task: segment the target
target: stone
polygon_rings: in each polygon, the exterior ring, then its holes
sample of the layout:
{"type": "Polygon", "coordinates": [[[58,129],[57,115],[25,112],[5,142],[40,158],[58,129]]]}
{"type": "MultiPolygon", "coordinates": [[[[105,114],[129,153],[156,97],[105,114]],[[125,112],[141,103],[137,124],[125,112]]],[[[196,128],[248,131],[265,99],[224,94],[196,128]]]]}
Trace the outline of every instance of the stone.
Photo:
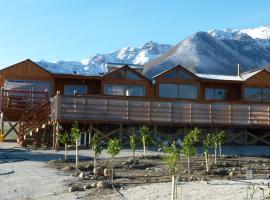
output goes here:
{"type": "Polygon", "coordinates": [[[234,175],[234,171],[230,171],[229,173],[229,177],[235,176],[234,175]]]}
{"type": "Polygon", "coordinates": [[[91,185],[92,184],[86,184],[88,185],[84,185],[83,189],[86,190],[88,190],[92,188],[91,185]]]}
{"type": "Polygon", "coordinates": [[[96,187],[102,189],[107,188],[111,188],[111,184],[107,181],[100,181],[98,182],[96,187]]]}
{"type": "Polygon", "coordinates": [[[70,192],[80,191],[80,188],[77,186],[72,186],[68,188],[68,192],[69,192],[72,193],[70,192]]]}
{"type": "Polygon", "coordinates": [[[93,183],[89,186],[91,186],[91,188],[96,188],[97,187],[97,183],[93,183]]]}
{"type": "Polygon", "coordinates": [[[93,174],[97,176],[103,176],[104,175],[103,171],[101,167],[97,167],[93,169],[93,174]]]}
{"type": "Polygon", "coordinates": [[[87,176],[85,172],[82,172],[78,175],[80,176],[78,177],[83,179],[87,176]]]}
{"type": "Polygon", "coordinates": [[[107,177],[111,177],[112,173],[112,170],[105,168],[104,171],[104,176],[107,177]]]}

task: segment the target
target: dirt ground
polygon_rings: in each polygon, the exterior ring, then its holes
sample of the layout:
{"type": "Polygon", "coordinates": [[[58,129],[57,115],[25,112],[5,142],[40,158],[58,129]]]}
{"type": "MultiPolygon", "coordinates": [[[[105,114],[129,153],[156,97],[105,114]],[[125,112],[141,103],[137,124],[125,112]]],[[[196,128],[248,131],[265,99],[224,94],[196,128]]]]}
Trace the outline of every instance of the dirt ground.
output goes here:
{"type": "MultiPolygon", "coordinates": [[[[180,168],[181,168],[178,179],[179,182],[209,181],[214,180],[242,180],[246,179],[251,170],[253,179],[269,179],[270,158],[264,157],[228,156],[218,157],[217,165],[214,165],[214,158],[211,157],[210,173],[207,173],[205,167],[204,157],[199,156],[191,158],[191,176],[190,181],[188,177],[187,163],[185,158],[181,157],[179,164],[180,168]]],[[[114,159],[114,168],[115,172],[114,181],[117,190],[124,188],[146,185],[153,183],[165,183],[171,181],[171,175],[167,168],[164,164],[161,155],[150,155],[145,157],[137,157],[135,163],[129,162],[133,160],[128,157],[122,157],[114,159]]],[[[69,186],[77,186],[83,188],[84,185],[100,182],[98,181],[109,179],[101,175],[97,180],[92,176],[93,164],[93,160],[85,160],[80,162],[79,170],[74,169],[74,160],[70,160],[68,161],[55,161],[49,162],[48,167],[52,167],[74,177],[77,173],[78,176],[80,172],[84,172],[89,175],[85,178],[78,178],[69,186]]],[[[108,199],[108,196],[115,194],[115,189],[101,189],[94,188],[87,191],[87,196],[93,199],[108,199]]],[[[98,166],[102,169],[110,169],[111,165],[111,160],[107,158],[98,160],[98,166]]]]}
{"type": "MultiPolygon", "coordinates": [[[[139,149],[136,153],[138,160],[135,164],[127,162],[132,152],[128,149],[123,149],[115,160],[115,184],[116,190],[109,187],[101,189],[94,188],[84,191],[68,192],[69,186],[79,186],[80,189],[85,186],[96,182],[103,181],[109,182],[107,178],[100,176],[98,181],[92,177],[93,159],[93,153],[90,149],[80,150],[80,166],[78,171],[73,168],[75,151],[71,149],[68,156],[70,160],[67,162],[63,161],[64,156],[64,152],[51,150],[21,148],[15,143],[0,143],[0,172],[4,169],[9,169],[15,172],[5,175],[0,175],[0,199],[7,200],[41,200],[84,199],[117,200],[121,199],[136,200],[140,200],[144,199],[151,200],[165,200],[170,199],[171,189],[171,182],[170,173],[164,165],[161,157],[162,153],[150,149],[146,158],[142,157],[143,151],[139,149]],[[82,172],[88,176],[81,178],[77,176],[82,172]]],[[[188,181],[187,165],[186,160],[183,156],[180,161],[181,170],[178,185],[179,194],[183,200],[200,200],[204,199],[213,200],[223,200],[246,199],[248,189],[251,185],[256,183],[256,193],[257,197],[252,199],[262,199],[262,186],[268,193],[270,182],[269,175],[270,161],[269,163],[270,148],[261,146],[249,146],[245,147],[237,146],[224,146],[224,154],[229,155],[218,159],[217,167],[213,165],[213,158],[211,158],[211,173],[207,174],[202,156],[191,158],[192,176],[191,182],[188,181]],[[253,179],[246,179],[246,172],[251,169],[253,173],[253,179]],[[233,156],[237,154],[242,156],[233,156]]],[[[103,168],[110,168],[111,164],[107,150],[104,149],[98,161],[99,166],[103,168]]],[[[202,153],[201,147],[198,147],[198,154],[202,153]]]]}

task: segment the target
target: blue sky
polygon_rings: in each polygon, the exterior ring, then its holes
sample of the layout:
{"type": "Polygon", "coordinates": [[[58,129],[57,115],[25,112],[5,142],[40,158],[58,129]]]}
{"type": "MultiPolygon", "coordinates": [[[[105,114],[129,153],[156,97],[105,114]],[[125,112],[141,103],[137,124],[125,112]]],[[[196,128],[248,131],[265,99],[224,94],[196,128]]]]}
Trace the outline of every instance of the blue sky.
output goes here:
{"type": "Polygon", "coordinates": [[[0,67],[4,67],[28,58],[32,59],[36,61],[42,59],[50,61],[63,60],[80,60],[94,55],[97,53],[107,53],[125,46],[141,46],[146,42],[151,40],[162,43],[176,44],[187,36],[197,31],[205,31],[209,29],[242,28],[247,28],[270,24],[270,0],[264,0],[169,0],[52,0],[0,0],[0,67]]]}

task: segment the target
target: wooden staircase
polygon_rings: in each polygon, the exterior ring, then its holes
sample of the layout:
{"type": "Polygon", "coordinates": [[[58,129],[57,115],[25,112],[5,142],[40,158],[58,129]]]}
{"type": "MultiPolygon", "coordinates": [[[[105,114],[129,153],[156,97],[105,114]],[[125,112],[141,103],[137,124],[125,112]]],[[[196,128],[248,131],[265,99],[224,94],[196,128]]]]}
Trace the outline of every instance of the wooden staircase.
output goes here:
{"type": "Polygon", "coordinates": [[[26,143],[31,142],[31,143],[36,142],[35,138],[33,136],[34,133],[38,133],[41,128],[45,128],[49,122],[50,120],[50,108],[51,110],[50,104],[51,106],[50,102],[47,102],[41,105],[41,106],[34,109],[30,112],[29,112],[25,115],[19,120],[19,142],[21,145],[25,145],[26,143]]]}
{"type": "Polygon", "coordinates": [[[49,123],[50,119],[51,104],[47,92],[39,92],[16,90],[7,90],[2,89],[1,102],[1,110],[4,116],[6,121],[16,121],[16,125],[12,129],[17,132],[18,137],[17,142],[22,145],[33,144],[37,142],[37,138],[41,137],[41,135],[35,138],[34,136],[40,129],[45,128],[48,123],[49,123]],[[18,125],[18,129],[16,131],[15,129],[18,125]]]}

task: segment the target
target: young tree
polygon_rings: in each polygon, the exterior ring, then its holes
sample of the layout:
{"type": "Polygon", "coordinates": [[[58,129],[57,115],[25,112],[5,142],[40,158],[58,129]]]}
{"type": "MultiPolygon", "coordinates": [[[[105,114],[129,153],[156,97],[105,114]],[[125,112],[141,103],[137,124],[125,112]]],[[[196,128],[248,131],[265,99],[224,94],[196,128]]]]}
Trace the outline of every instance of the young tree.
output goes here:
{"type": "Polygon", "coordinates": [[[168,168],[172,174],[172,194],[171,199],[174,200],[176,195],[176,174],[178,173],[179,169],[179,165],[177,162],[179,161],[180,155],[180,149],[176,147],[176,142],[173,142],[171,146],[168,147],[166,146],[163,147],[163,154],[164,152],[163,159],[165,164],[168,168]]]}
{"type": "Polygon", "coordinates": [[[150,143],[151,140],[149,132],[149,128],[146,126],[144,126],[140,128],[141,136],[142,143],[143,145],[144,153],[144,157],[146,156],[146,152],[147,148],[150,143]]]}
{"type": "Polygon", "coordinates": [[[76,169],[78,167],[79,159],[78,147],[79,143],[80,135],[80,131],[79,126],[77,122],[76,122],[72,125],[71,132],[73,144],[74,142],[76,145],[76,164],[75,162],[76,169]]]}
{"type": "Polygon", "coordinates": [[[97,159],[101,153],[103,148],[101,142],[101,135],[99,131],[97,130],[96,130],[91,141],[92,151],[93,149],[94,155],[94,175],[97,176],[97,159]]]}
{"type": "Polygon", "coordinates": [[[67,146],[71,144],[72,144],[72,139],[68,133],[69,132],[65,132],[65,133],[58,135],[58,138],[61,144],[65,144],[64,145],[65,150],[64,148],[65,153],[64,153],[65,155],[64,156],[65,162],[67,159],[67,146]]]}
{"type": "Polygon", "coordinates": [[[211,141],[211,146],[214,150],[214,162],[216,166],[217,162],[217,153],[218,143],[219,145],[217,134],[212,134],[210,135],[211,137],[210,136],[212,143],[211,141]]]}
{"type": "Polygon", "coordinates": [[[195,143],[198,142],[200,134],[201,131],[197,128],[196,128],[192,130],[184,137],[183,143],[183,147],[182,151],[185,156],[187,157],[188,171],[188,176],[190,179],[190,157],[196,155],[196,148],[194,146],[195,143]]]}
{"type": "Polygon", "coordinates": [[[209,133],[203,141],[203,145],[205,158],[206,164],[206,171],[209,172],[209,149],[213,146],[212,143],[212,137],[209,133]]]}
{"type": "Polygon", "coordinates": [[[217,135],[217,139],[219,148],[219,154],[221,158],[222,152],[222,144],[224,143],[225,139],[225,132],[224,131],[220,131],[217,135]]]}
{"type": "Polygon", "coordinates": [[[129,143],[133,153],[133,159],[135,159],[135,153],[138,143],[138,138],[135,133],[132,133],[129,138],[129,143]]]}
{"type": "Polygon", "coordinates": [[[113,160],[116,155],[119,154],[119,153],[121,149],[121,143],[120,139],[114,138],[115,139],[110,139],[108,142],[108,152],[111,156],[111,161],[112,165],[111,166],[111,180],[113,184],[113,177],[114,173],[113,166],[113,160]]]}

